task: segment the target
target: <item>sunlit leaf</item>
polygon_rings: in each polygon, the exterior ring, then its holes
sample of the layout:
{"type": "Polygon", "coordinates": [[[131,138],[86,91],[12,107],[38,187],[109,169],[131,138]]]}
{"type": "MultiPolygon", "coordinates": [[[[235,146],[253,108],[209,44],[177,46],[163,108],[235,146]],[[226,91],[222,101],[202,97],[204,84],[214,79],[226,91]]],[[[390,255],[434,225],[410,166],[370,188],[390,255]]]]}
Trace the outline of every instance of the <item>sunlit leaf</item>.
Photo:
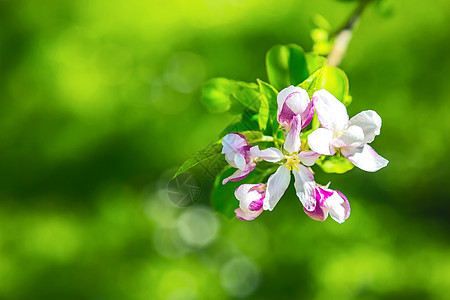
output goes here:
{"type": "Polygon", "coordinates": [[[305,54],[309,74],[312,74],[319,69],[324,66],[326,62],[326,58],[317,54],[310,52],[309,52],[305,54]]]}
{"type": "Polygon", "coordinates": [[[325,89],[335,96],[338,100],[339,99],[342,103],[347,96],[349,91],[349,82],[347,76],[344,71],[337,67],[325,66],[318,81],[316,86],[316,90],[325,89]]]}
{"type": "Polygon", "coordinates": [[[300,46],[293,44],[287,45],[277,45],[272,47],[268,52],[266,56],[266,68],[269,80],[269,81],[277,90],[281,90],[291,85],[297,85],[307,78],[309,74],[307,68],[307,64],[303,49],[300,46]]]}
{"type": "Polygon", "coordinates": [[[354,165],[344,157],[342,156],[321,156],[316,162],[317,165],[322,168],[322,170],[328,173],[334,173],[341,174],[353,169],[354,165]]]}
{"type": "Polygon", "coordinates": [[[276,125],[277,103],[277,95],[278,93],[274,87],[267,83],[258,79],[257,81],[259,85],[260,91],[261,101],[261,105],[259,113],[259,119],[261,131],[266,129],[268,120],[273,127],[274,122],[276,125]]]}
{"type": "Polygon", "coordinates": [[[351,102],[351,98],[349,95],[349,82],[347,76],[344,71],[336,67],[331,67],[326,65],[316,71],[300,84],[298,85],[308,91],[309,95],[312,96],[314,92],[321,89],[325,89],[335,96],[338,99],[347,105],[351,102]]]}
{"type": "Polygon", "coordinates": [[[231,105],[230,94],[236,89],[236,85],[235,81],[224,78],[212,78],[204,84],[202,91],[201,101],[206,107],[210,112],[216,113],[220,113],[225,112],[229,110],[231,105]]]}

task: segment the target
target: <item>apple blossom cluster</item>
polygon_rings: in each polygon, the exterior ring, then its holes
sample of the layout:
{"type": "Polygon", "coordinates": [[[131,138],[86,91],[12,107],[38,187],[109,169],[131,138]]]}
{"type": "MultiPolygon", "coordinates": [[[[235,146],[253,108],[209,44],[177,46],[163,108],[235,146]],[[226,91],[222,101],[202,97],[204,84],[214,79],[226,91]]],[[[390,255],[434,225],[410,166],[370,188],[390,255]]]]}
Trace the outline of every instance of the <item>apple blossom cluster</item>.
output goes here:
{"type": "Polygon", "coordinates": [[[289,86],[278,93],[277,100],[277,120],[285,135],[285,140],[281,149],[272,147],[262,150],[257,146],[250,145],[244,135],[237,133],[226,134],[222,142],[223,147],[222,151],[226,160],[232,167],[237,169],[232,175],[223,180],[222,184],[232,181],[238,181],[244,178],[257,167],[259,161],[265,161],[279,165],[278,169],[268,179],[267,183],[243,184],[234,191],[240,207],[235,210],[236,217],[242,220],[252,220],[259,216],[264,210],[272,211],[282,197],[291,182],[291,172],[294,176],[294,188],[306,214],[313,219],[323,221],[330,215],[337,222],[342,223],[350,216],[350,206],[346,197],[340,191],[329,189],[329,183],[325,186],[316,183],[311,168],[321,155],[332,156],[339,153],[360,169],[370,172],[374,172],[386,166],[388,161],[376,153],[374,149],[369,145],[380,132],[382,122],[380,117],[375,111],[369,110],[362,112],[349,119],[345,105],[324,89],[315,92],[310,100],[307,91],[299,87],[289,86]],[[308,135],[307,143],[303,145],[300,137],[303,129],[311,122],[315,111],[321,126],[308,135]]]}

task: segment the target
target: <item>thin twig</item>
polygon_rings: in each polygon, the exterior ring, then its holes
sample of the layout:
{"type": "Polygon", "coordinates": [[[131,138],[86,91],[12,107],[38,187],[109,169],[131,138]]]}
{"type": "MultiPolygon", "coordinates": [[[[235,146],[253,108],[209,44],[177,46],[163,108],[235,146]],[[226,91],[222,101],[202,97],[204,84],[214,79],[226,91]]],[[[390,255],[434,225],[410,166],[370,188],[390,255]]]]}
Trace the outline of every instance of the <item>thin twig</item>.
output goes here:
{"type": "Polygon", "coordinates": [[[347,21],[334,35],[336,36],[333,47],[328,56],[327,65],[332,66],[338,66],[341,62],[346,53],[349,44],[353,35],[353,31],[355,26],[358,22],[361,16],[365,9],[372,0],[362,0],[355,10],[350,16],[347,21]]]}

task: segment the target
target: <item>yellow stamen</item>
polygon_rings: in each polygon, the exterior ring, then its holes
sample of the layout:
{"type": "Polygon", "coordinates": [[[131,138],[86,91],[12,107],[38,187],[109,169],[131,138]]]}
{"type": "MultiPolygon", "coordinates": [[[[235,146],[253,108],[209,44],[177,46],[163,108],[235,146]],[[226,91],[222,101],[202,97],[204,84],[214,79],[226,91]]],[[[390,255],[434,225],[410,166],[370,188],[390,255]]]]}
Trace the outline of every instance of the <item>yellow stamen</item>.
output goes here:
{"type": "Polygon", "coordinates": [[[287,163],[286,161],[285,165],[288,169],[292,171],[293,170],[299,170],[298,163],[299,165],[300,161],[295,153],[294,155],[286,157],[287,159],[287,163]]]}

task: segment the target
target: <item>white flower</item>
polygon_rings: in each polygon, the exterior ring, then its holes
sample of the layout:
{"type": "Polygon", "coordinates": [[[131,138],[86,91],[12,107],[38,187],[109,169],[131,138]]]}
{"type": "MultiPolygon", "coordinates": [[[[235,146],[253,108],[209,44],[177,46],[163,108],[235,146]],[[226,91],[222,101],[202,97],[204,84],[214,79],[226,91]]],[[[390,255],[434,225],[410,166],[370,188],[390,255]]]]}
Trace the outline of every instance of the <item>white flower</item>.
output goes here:
{"type": "Polygon", "coordinates": [[[229,181],[238,181],[246,177],[256,166],[258,160],[264,160],[270,162],[277,162],[283,158],[283,156],[280,150],[276,148],[269,148],[261,151],[258,146],[250,146],[245,136],[239,133],[231,133],[224,136],[222,143],[223,147],[222,152],[224,154],[227,161],[231,166],[238,169],[237,171],[227,178],[223,180],[222,184],[226,184],[229,181]]]}
{"type": "Polygon", "coordinates": [[[259,216],[263,210],[263,202],[265,197],[266,189],[266,185],[261,183],[259,184],[244,184],[238,187],[235,191],[235,196],[240,202],[239,208],[235,209],[236,217],[239,219],[247,221],[252,220],[259,216]]]}
{"type": "Polygon", "coordinates": [[[277,97],[278,108],[277,111],[277,119],[282,129],[287,132],[284,148],[290,153],[298,152],[301,146],[300,135],[301,130],[310,123],[314,113],[314,106],[312,101],[310,101],[307,91],[299,87],[290,86],[280,91],[277,97]]]}
{"type": "Polygon", "coordinates": [[[320,221],[324,221],[328,216],[328,214],[336,221],[339,223],[343,223],[350,215],[350,207],[349,203],[347,199],[341,192],[334,190],[328,189],[328,184],[325,188],[317,185],[314,190],[314,198],[316,203],[314,211],[309,211],[304,209],[305,213],[313,219],[320,221]]]}
{"type": "Polygon", "coordinates": [[[359,168],[366,171],[374,172],[384,167],[388,164],[388,160],[378,155],[372,147],[367,144],[374,140],[375,136],[380,134],[380,130],[382,121],[379,115],[374,111],[370,110],[361,112],[349,120],[345,106],[329,92],[323,89],[314,93],[313,98],[316,113],[321,124],[322,128],[317,129],[308,136],[308,142],[311,149],[316,152],[326,155],[334,155],[335,151],[340,151],[346,158],[359,168]]]}

